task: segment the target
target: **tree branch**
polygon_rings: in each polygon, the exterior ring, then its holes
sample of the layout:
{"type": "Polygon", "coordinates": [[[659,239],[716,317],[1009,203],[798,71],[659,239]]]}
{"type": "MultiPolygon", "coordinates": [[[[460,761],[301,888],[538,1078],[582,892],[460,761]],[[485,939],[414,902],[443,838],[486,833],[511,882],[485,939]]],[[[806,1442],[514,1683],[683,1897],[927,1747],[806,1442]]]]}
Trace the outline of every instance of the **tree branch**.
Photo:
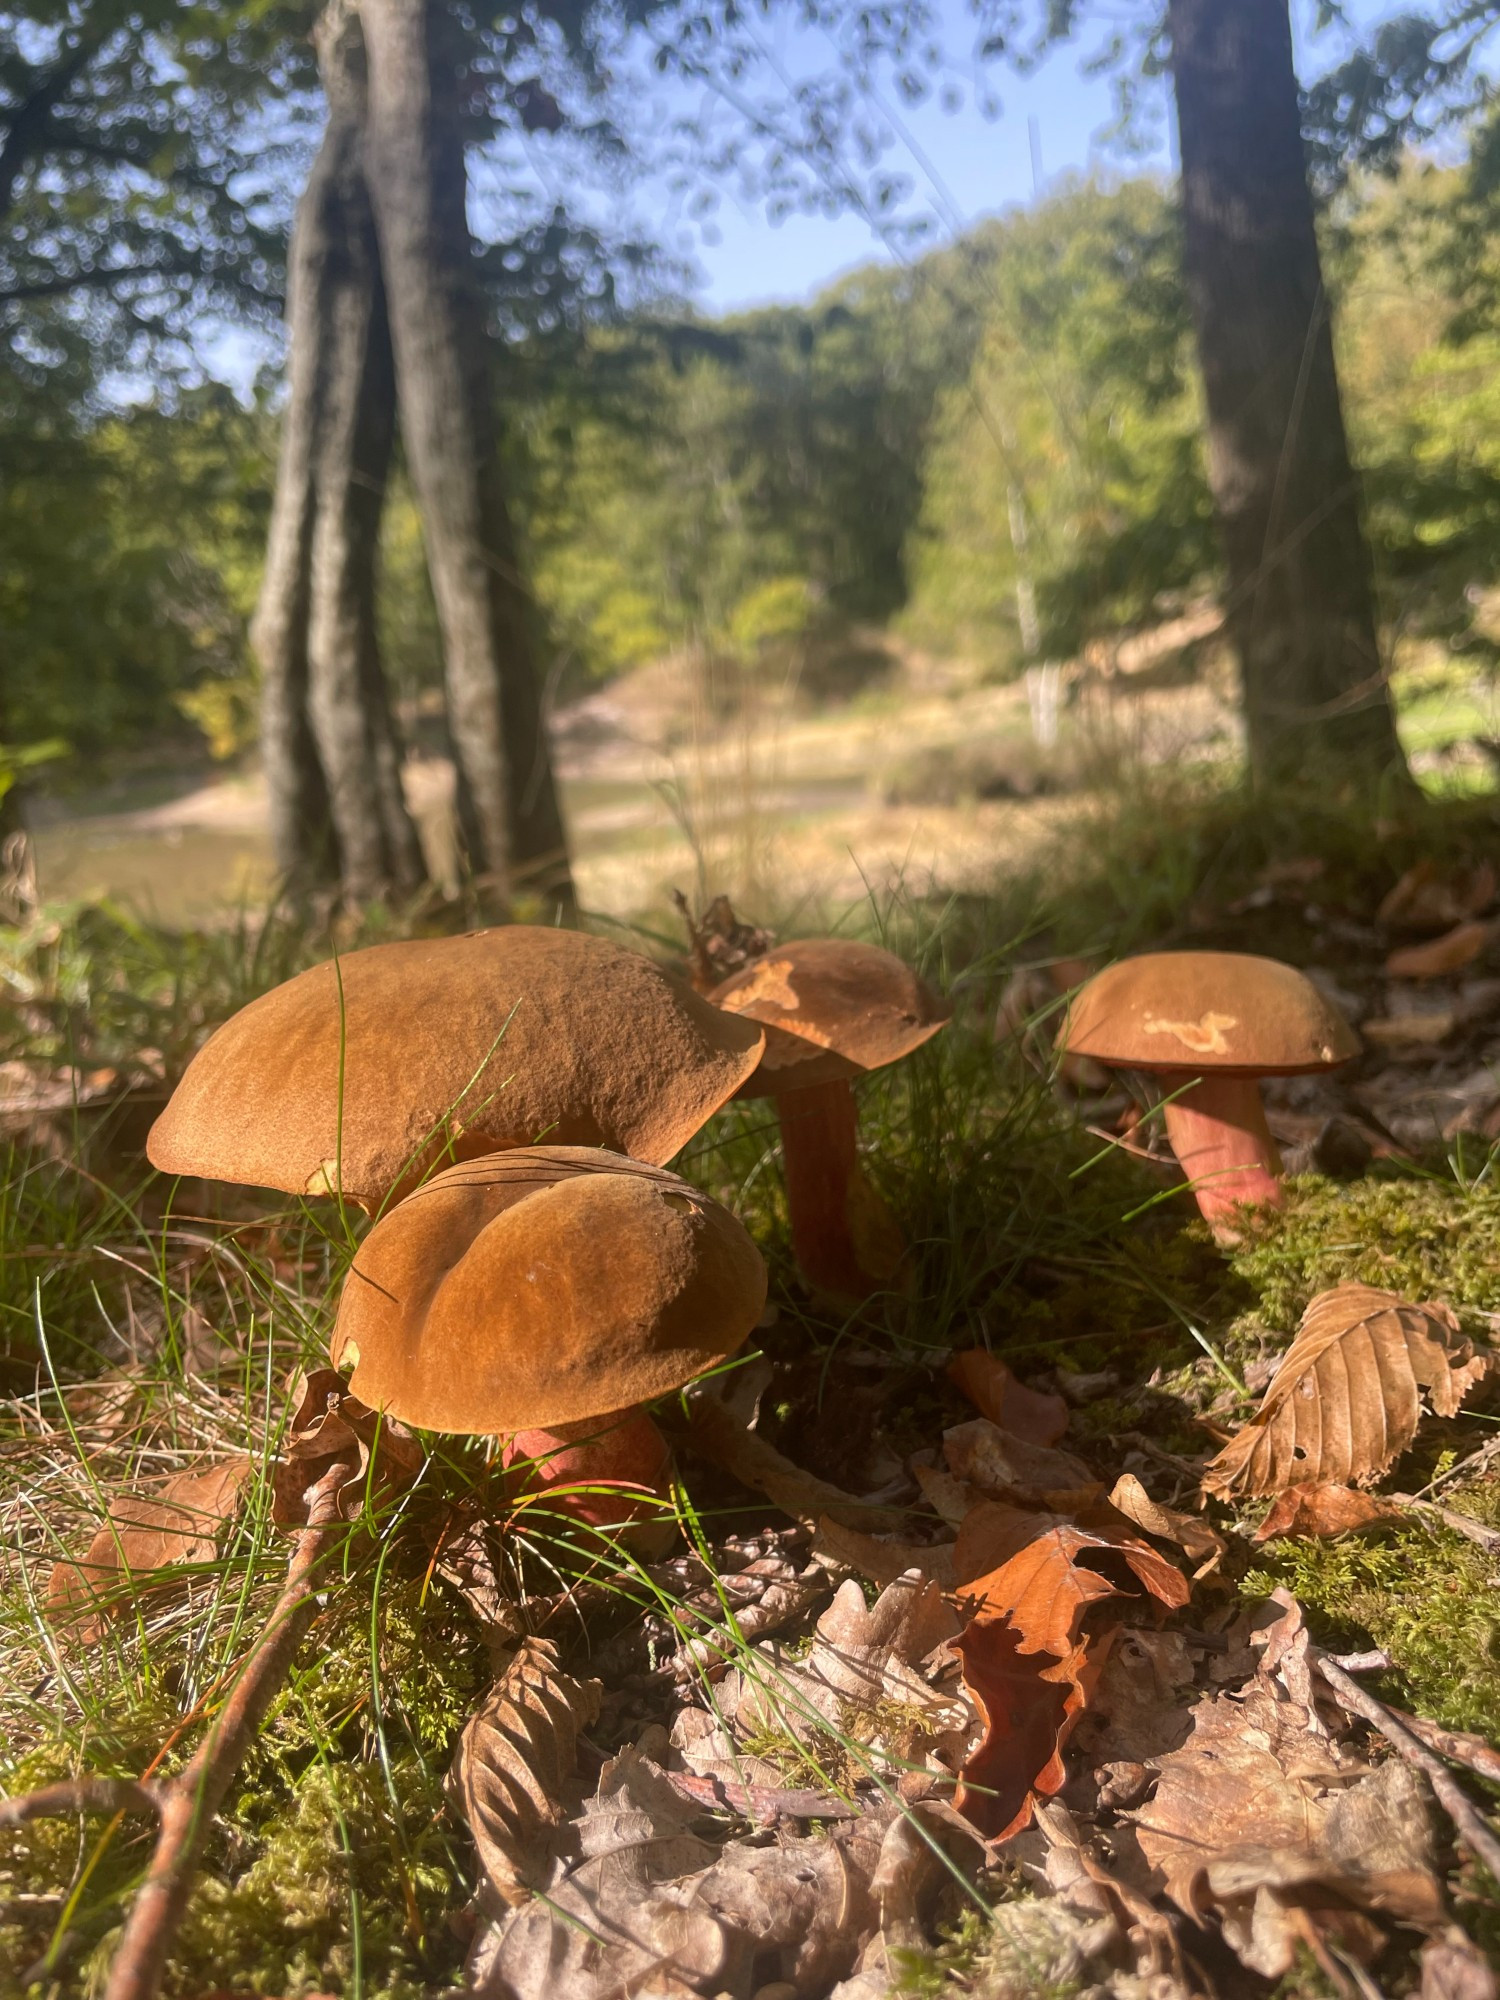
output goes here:
{"type": "Polygon", "coordinates": [[[42,78],[30,95],[22,102],[11,119],[0,152],[0,218],[4,218],[13,206],[16,186],[25,165],[39,152],[54,110],[101,45],[99,37],[82,37],[42,78]]]}

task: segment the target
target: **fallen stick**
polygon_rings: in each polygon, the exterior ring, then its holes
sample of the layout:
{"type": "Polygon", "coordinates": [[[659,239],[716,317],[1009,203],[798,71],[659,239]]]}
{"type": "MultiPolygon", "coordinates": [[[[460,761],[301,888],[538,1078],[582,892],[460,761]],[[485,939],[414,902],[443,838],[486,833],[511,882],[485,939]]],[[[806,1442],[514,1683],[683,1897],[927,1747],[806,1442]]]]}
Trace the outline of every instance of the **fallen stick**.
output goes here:
{"type": "Polygon", "coordinates": [[[1490,1555],[1500,1553],[1500,1532],[1467,1515],[1416,1495],[1397,1494],[1388,1496],[1393,1505],[1422,1519],[1433,1520],[1472,1542],[1490,1555]]]}
{"type": "Polygon", "coordinates": [[[908,1521],[906,1511],[862,1500],[806,1472],[739,1422],[717,1397],[703,1392],[689,1399],[690,1424],[688,1442],[699,1455],[754,1490],[761,1492],[782,1510],[814,1530],[824,1515],[845,1526],[867,1530],[894,1530],[908,1521]]]}
{"type": "Polygon", "coordinates": [[[1363,1718],[1383,1734],[1399,1757],[1423,1771],[1464,1844],[1496,1880],[1500,1882],[1500,1840],[1469,1799],[1438,1754],[1424,1742],[1391,1709],[1361,1688],[1347,1672],[1315,1647],[1308,1646],[1307,1658],[1346,1710],[1363,1718]]]}
{"type": "Polygon", "coordinates": [[[84,1811],[153,1811],[158,1819],[157,1844],[125,1924],[105,1989],[105,2000],[154,2000],[189,1899],[196,1867],[213,1821],[318,1609],[315,1591],[319,1572],[350,1532],[340,1512],[340,1494],[349,1477],[348,1466],[340,1462],[309,1491],[308,1524],[297,1532],[285,1579],[275,1605],[232,1690],[196,1753],[176,1776],[162,1783],[91,1777],[56,1784],[0,1803],[0,1826],[84,1811]]]}

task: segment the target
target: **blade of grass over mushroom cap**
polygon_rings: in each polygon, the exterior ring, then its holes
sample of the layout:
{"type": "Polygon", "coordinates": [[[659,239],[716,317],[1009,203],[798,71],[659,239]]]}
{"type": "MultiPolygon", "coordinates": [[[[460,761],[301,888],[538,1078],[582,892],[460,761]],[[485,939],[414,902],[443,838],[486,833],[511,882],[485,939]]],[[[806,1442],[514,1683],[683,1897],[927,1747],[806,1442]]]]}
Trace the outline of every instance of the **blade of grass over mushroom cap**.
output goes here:
{"type": "Polygon", "coordinates": [[[220,1028],[193,1059],[149,1138],[149,1157],[163,1171],[313,1193],[337,1191],[371,1209],[420,1181],[431,1166],[529,1144],[541,1132],[564,1144],[604,1146],[656,1164],[672,1157],[755,1070],[764,1046],[759,1029],[720,1012],[650,960],[605,940],[551,928],[514,925],[448,938],[381,944],[307,970],[249,1004],[220,1028]]]}
{"type": "Polygon", "coordinates": [[[1108,1067],[1134,1070],[1158,1078],[1165,1094],[1163,1113],[1167,1136],[1205,1217],[1222,1243],[1238,1240],[1238,1213],[1245,1205],[1281,1205],[1281,1160],[1266,1121],[1260,1083],[1263,1077],[1336,1069],[1359,1053],[1359,1037],[1308,978],[1296,969],[1263,957],[1223,952],[1167,952],[1124,960],[1091,980],[1072,1001],[1058,1046],[1068,1054],[1088,1056],[1108,1067]]]}
{"type": "Polygon", "coordinates": [[[335,1366],[354,1365],[353,1390],[364,1400],[418,1427],[454,1433],[503,1435],[507,1460],[531,1462],[519,1482],[532,1497],[544,1487],[557,1495],[558,1509],[588,1520],[592,1489],[637,1488],[657,1506],[667,1491],[665,1445],[637,1406],[678,1389],[743,1344],[765,1304],[766,1272],[759,1253],[738,1220],[699,1190],[666,1171],[587,1148],[542,1147],[517,1150],[447,1169],[382,1217],[361,1246],[345,1283],[331,1345],[335,1366]]]}
{"type": "Polygon", "coordinates": [[[860,1171],[852,1077],[900,1060],[932,1037],[950,1018],[945,1002],[893,953],[854,940],[797,940],[766,953],[716,988],[710,997],[719,1009],[761,1023],[767,1036],[761,1061],[738,1094],[775,1098],[780,1122],[792,1240],[799,1267],[814,1290],[838,1301],[859,1302],[892,1281],[900,1254],[895,1227],[860,1171]]]}

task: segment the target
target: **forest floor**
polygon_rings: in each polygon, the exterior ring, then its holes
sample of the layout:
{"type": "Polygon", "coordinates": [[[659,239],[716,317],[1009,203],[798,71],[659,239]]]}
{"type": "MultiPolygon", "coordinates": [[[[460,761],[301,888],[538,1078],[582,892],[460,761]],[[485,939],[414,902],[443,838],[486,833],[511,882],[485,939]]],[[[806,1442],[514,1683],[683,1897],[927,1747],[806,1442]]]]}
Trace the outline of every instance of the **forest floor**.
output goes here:
{"type": "MultiPolygon", "coordinates": [[[[910,1246],[892,1289],[853,1315],[810,1298],[791,1261],[776,1129],[754,1102],[720,1113],[676,1164],[740,1215],[768,1259],[772,1295],[749,1357],[711,1400],[662,1411],[678,1447],[680,1541],[653,1561],[504,1503],[480,1441],[426,1438],[416,1482],[366,1514],[216,1823],[164,1993],[428,2000],[463,1983],[505,2000],[878,1999],[880,1995],[1389,1996],[1486,2000],[1500,1948],[1500,1754],[1500,1377],[1480,1366],[1500,1309],[1500,814],[1491,796],[1357,824],[1307,804],[1275,812],[1164,773],[1064,815],[981,895],[898,881],[847,919],[906,955],[954,1002],[950,1026],[860,1094],[865,1166],[910,1246]],[[1271,1120],[1294,1168],[1285,1207],[1218,1248],[1128,1098],[1103,1074],[1059,1072],[1048,1029],[1076,964],[1161,945],[1264,951],[1306,968],[1364,1031],[1366,1053],[1333,1080],[1272,1086],[1271,1120]],[[1329,1364],[1294,1369],[1298,1396],[1326,1419],[1296,1504],[1204,1473],[1253,1415],[1310,1302],[1347,1285],[1329,1364]]],[[[331,1204],[170,1187],[143,1167],[144,1125],[211,1024],[327,947],[284,914],[178,932],[89,908],[3,938],[4,1173],[0,1175],[0,1740],[5,1794],[81,1777],[170,1778],[210,1727],[276,1596],[289,1544],[270,1518],[273,1467],[304,1448],[293,1417],[298,1371],[318,1366],[358,1229],[331,1204]],[[81,1597],[77,1562],[100,1536],[131,1559],[107,1604],[81,1597]],[[211,1466],[187,1539],[159,1509],[211,1466]]],[[[0,1994],[95,1995],[151,1842],[129,1791],[0,1833],[0,1994]]]]}

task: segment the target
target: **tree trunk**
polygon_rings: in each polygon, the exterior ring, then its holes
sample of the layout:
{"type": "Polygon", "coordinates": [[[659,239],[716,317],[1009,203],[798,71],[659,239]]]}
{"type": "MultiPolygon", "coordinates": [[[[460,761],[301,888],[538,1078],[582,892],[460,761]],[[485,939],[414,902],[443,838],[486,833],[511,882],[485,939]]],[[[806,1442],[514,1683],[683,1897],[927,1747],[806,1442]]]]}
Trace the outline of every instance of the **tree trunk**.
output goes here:
{"type": "Polygon", "coordinates": [[[541,710],[536,622],[531,597],[518,569],[516,542],[502,490],[483,315],[466,212],[466,173],[459,103],[462,63],[443,37],[452,27],[437,0],[363,0],[361,11],[369,57],[368,166],[392,331],[403,439],[421,514],[444,648],[446,695],[457,769],[460,824],[474,868],[503,902],[519,894],[569,908],[572,890],[566,843],[541,710]]]}
{"type": "Polygon", "coordinates": [[[355,901],[417,886],[423,875],[420,847],[401,792],[399,755],[378,654],[376,608],[378,537],[392,437],[393,374],[372,217],[363,172],[363,61],[357,22],[343,5],[327,7],[315,32],[329,109],[329,123],[296,218],[290,270],[291,396],[286,416],[264,585],[252,632],[263,670],[263,731],[277,863],[296,880],[339,881],[355,901]]]}
{"type": "Polygon", "coordinates": [[[1207,402],[1210,476],[1228,574],[1230,630],[1239,656],[1252,773],[1259,783],[1317,782],[1321,788],[1367,786],[1387,775],[1408,783],[1378,645],[1372,571],[1345,431],[1301,134],[1287,0],[1169,0],[1167,12],[1180,139],[1184,266],[1207,402]]]}

